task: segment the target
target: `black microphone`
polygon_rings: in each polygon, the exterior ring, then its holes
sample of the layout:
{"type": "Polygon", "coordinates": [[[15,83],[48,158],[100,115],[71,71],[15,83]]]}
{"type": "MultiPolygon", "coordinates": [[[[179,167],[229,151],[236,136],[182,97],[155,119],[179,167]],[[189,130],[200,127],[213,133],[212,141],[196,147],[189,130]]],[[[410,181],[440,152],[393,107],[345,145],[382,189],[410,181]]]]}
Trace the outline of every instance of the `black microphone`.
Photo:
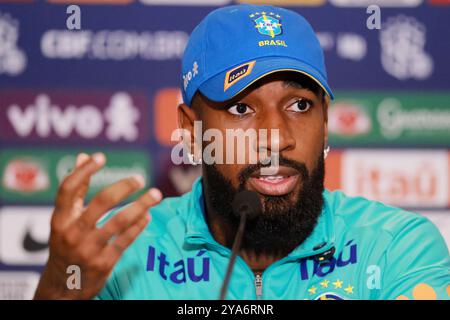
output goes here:
{"type": "Polygon", "coordinates": [[[241,245],[242,237],[244,232],[246,221],[255,219],[262,211],[262,206],[257,193],[249,190],[245,190],[238,193],[235,197],[232,204],[233,213],[240,218],[240,222],[233,244],[232,248],[232,252],[225,276],[224,282],[223,282],[219,298],[219,300],[224,300],[225,298],[235,260],[241,245]]]}

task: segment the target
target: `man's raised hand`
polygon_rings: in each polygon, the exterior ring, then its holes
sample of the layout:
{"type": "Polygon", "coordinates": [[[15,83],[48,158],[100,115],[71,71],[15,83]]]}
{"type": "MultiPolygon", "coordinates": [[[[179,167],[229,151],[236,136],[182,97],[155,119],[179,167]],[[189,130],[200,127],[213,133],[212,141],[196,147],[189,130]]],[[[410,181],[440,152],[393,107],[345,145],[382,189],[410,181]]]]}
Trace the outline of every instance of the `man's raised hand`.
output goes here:
{"type": "Polygon", "coordinates": [[[114,266],[124,251],[136,238],[150,221],[149,209],[161,201],[162,195],[159,190],[152,188],[107,221],[102,227],[98,228],[97,223],[102,216],[132,194],[144,187],[145,183],[143,178],[139,176],[132,177],[121,180],[107,187],[95,195],[85,207],[84,200],[89,186],[90,178],[103,167],[106,161],[104,154],[98,153],[91,156],[83,153],[78,155],[75,169],[61,183],[56,197],[55,206],[51,221],[51,230],[49,244],[49,258],[35,294],[35,299],[90,299],[96,296],[103,287],[114,266]],[[72,265],[79,266],[81,273],[81,289],[70,289],[67,285],[68,275],[65,270],[72,265]]]}

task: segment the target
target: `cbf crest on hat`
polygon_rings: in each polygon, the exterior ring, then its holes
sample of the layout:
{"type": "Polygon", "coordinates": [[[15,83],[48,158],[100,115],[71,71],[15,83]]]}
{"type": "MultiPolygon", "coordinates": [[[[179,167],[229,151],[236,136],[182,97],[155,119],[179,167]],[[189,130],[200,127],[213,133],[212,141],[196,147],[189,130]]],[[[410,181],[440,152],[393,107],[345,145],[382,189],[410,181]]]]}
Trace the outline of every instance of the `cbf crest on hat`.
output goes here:
{"type": "MultiPolygon", "coordinates": [[[[267,14],[266,12],[262,12],[262,13],[257,12],[254,14],[250,14],[250,17],[253,18],[256,16],[260,16],[253,20],[256,24],[256,27],[261,34],[270,36],[273,38],[278,35],[282,33],[281,25],[279,20],[271,16],[275,14],[273,13],[267,14]]],[[[276,14],[276,18],[280,18],[280,15],[276,14]]]]}
{"type": "Polygon", "coordinates": [[[191,105],[192,99],[198,90],[209,99],[215,101],[225,101],[232,98],[257,80],[271,73],[279,71],[292,71],[301,73],[311,78],[333,99],[333,94],[328,85],[323,52],[319,42],[310,24],[300,15],[290,10],[271,6],[262,6],[242,4],[217,9],[208,14],[192,32],[182,59],[182,80],[181,84],[183,99],[187,105],[191,105]]]}

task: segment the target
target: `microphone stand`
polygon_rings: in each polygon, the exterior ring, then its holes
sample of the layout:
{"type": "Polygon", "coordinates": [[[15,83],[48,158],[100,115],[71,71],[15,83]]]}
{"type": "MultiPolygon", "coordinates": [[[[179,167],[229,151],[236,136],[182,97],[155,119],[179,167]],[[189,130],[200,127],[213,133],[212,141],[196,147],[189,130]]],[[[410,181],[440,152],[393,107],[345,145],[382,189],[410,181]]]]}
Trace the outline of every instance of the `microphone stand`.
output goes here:
{"type": "Polygon", "coordinates": [[[241,213],[240,221],[237,233],[236,233],[232,249],[232,252],[230,260],[228,264],[226,274],[220,293],[219,300],[225,300],[225,298],[227,291],[234,264],[239,250],[240,248],[243,235],[245,227],[247,217],[247,213],[243,213],[242,215],[241,213]]]}

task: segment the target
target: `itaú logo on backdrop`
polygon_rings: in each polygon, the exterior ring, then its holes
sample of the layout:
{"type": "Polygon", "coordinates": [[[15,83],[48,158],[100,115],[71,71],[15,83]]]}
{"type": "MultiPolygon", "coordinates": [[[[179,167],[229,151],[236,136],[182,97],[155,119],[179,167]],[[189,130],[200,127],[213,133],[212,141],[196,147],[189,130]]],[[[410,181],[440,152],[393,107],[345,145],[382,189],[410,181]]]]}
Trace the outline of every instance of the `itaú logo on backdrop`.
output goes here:
{"type": "Polygon", "coordinates": [[[354,150],[344,153],[342,160],[342,188],[348,195],[353,196],[357,195],[397,206],[418,208],[429,207],[447,207],[448,203],[449,177],[449,165],[448,154],[446,150],[412,150],[354,150]]]}

